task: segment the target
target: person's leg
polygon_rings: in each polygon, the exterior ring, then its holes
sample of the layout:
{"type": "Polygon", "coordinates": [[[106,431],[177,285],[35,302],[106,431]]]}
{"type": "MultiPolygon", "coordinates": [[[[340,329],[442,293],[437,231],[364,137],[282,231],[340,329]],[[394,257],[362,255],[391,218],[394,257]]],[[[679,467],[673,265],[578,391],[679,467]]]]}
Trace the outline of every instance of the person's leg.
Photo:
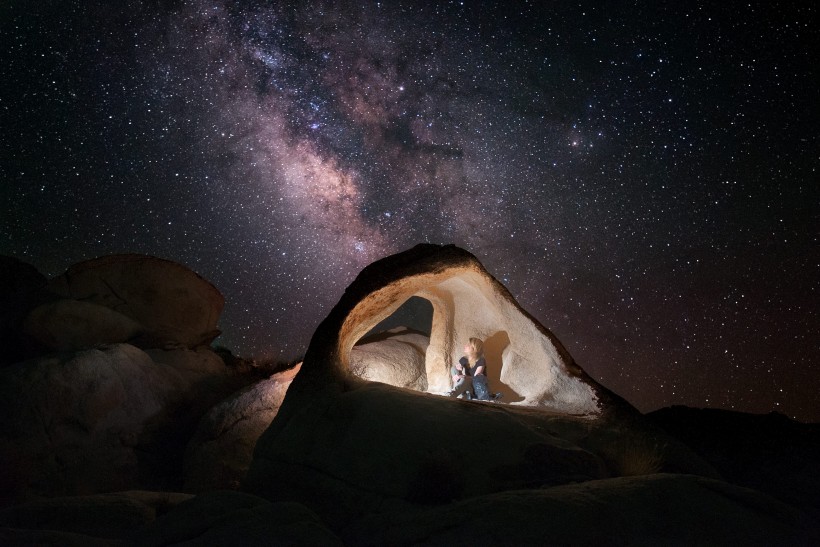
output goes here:
{"type": "Polygon", "coordinates": [[[490,396],[488,388],[487,378],[483,375],[479,375],[473,378],[473,386],[475,393],[477,399],[482,400],[490,400],[490,396]]]}
{"type": "Polygon", "coordinates": [[[453,387],[449,393],[449,396],[453,397],[457,397],[462,394],[469,391],[472,386],[472,377],[465,377],[457,382],[453,387]]]}

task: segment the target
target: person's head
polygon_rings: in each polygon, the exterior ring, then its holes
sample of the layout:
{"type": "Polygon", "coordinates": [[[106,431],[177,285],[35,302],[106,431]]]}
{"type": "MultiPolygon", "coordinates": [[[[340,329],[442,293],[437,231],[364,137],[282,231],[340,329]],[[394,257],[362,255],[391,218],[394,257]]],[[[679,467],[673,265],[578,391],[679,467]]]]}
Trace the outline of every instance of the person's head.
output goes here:
{"type": "Polygon", "coordinates": [[[471,337],[465,345],[464,350],[465,354],[472,360],[476,360],[482,356],[483,352],[483,343],[481,339],[473,337],[471,337]]]}

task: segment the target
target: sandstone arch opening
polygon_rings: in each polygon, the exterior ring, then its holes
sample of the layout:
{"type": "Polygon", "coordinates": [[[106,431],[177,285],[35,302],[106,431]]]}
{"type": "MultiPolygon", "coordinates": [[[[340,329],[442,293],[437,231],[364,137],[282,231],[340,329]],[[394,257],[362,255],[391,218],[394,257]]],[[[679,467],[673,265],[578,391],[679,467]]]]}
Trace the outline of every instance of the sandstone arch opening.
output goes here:
{"type": "MultiPolygon", "coordinates": [[[[380,322],[354,344],[350,358],[350,369],[353,374],[364,379],[422,391],[428,391],[426,357],[432,331],[434,307],[428,299],[414,295],[401,304],[390,316],[380,322]]],[[[483,340],[490,388],[494,392],[503,394],[502,402],[521,402],[524,398],[500,379],[504,364],[504,353],[511,344],[507,331],[500,330],[483,340]]],[[[458,361],[463,343],[454,343],[454,353],[451,357],[451,362],[458,361]]]]}
{"type": "Polygon", "coordinates": [[[591,407],[596,398],[589,386],[576,380],[564,369],[561,351],[541,326],[520,309],[503,286],[485,272],[471,269],[452,269],[431,277],[421,275],[381,289],[390,294],[389,303],[383,299],[387,294],[373,294],[363,299],[348,317],[345,328],[365,333],[351,345],[344,359],[350,372],[365,379],[442,395],[451,389],[450,367],[462,354],[464,342],[473,335],[484,340],[491,392],[501,392],[505,403],[556,407],[566,410],[579,401],[563,401],[563,397],[587,399],[582,406],[591,407]],[[420,302],[429,310],[420,324],[419,315],[420,302]],[[426,333],[429,319],[429,343],[425,345],[420,340],[426,333]],[[409,321],[417,330],[404,328],[409,321]],[[415,345],[416,353],[409,352],[407,347],[415,345]],[[355,317],[362,321],[357,325],[351,324],[355,317]]]}
{"type": "Polygon", "coordinates": [[[433,315],[434,311],[431,302],[424,298],[417,296],[411,296],[393,313],[374,327],[361,339],[363,340],[372,336],[394,329],[404,327],[423,334],[429,337],[431,333],[433,315]]]}
{"type": "Polygon", "coordinates": [[[433,309],[429,344],[424,355],[425,391],[433,393],[445,393],[451,388],[450,365],[460,356],[464,341],[473,336],[486,340],[498,335],[496,354],[500,354],[501,362],[498,381],[514,393],[510,399],[523,405],[543,407],[559,413],[590,416],[602,413],[602,397],[609,399],[611,394],[586,374],[575,362],[557,338],[519,305],[506,288],[491,275],[471,253],[457,247],[422,244],[401,253],[384,258],[366,267],[346,290],[340,301],[316,330],[307,351],[301,372],[294,381],[291,391],[343,390],[356,389],[356,383],[346,382],[352,375],[352,350],[357,342],[413,296],[429,300],[433,309]]]}
{"type": "Polygon", "coordinates": [[[376,381],[419,391],[426,391],[428,386],[425,363],[427,350],[429,345],[433,316],[433,307],[430,301],[416,296],[411,296],[390,315],[381,321],[355,343],[350,356],[350,371],[355,375],[369,381],[376,381]]]}

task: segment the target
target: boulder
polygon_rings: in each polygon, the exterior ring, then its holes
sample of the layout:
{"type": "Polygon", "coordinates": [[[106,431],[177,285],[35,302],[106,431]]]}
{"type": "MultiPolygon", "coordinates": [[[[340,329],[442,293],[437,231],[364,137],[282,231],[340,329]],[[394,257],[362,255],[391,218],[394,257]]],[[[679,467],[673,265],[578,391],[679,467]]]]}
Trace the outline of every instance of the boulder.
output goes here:
{"type": "Polygon", "coordinates": [[[450,367],[461,356],[464,343],[471,337],[483,338],[491,389],[502,392],[506,401],[518,401],[520,405],[537,406],[566,414],[594,416],[615,408],[634,410],[628,403],[596,382],[579,367],[557,338],[519,305],[505,287],[489,274],[473,255],[454,246],[418,245],[412,249],[380,260],[366,267],[348,288],[340,301],[316,330],[306,356],[304,383],[316,386],[350,374],[351,350],[360,339],[412,297],[424,298],[432,304],[433,314],[429,345],[425,354],[425,371],[429,392],[446,392],[451,386],[450,367]]]}
{"type": "Polygon", "coordinates": [[[129,536],[129,544],[147,547],[185,544],[190,546],[237,545],[248,546],[293,545],[342,546],[340,539],[329,531],[314,513],[300,504],[291,502],[271,503],[266,500],[244,493],[229,491],[213,491],[198,496],[180,504],[168,513],[129,536]]]}
{"type": "Polygon", "coordinates": [[[426,351],[429,344],[429,336],[404,328],[396,328],[374,335],[362,340],[351,351],[350,362],[351,372],[365,380],[381,382],[400,387],[422,391],[427,389],[425,362],[426,351]]]}
{"type": "Polygon", "coordinates": [[[115,539],[94,537],[82,534],[45,529],[38,529],[34,530],[14,528],[0,528],[0,545],[7,547],[29,547],[33,546],[42,547],[50,546],[59,547],[120,547],[124,544],[121,540],[115,539]]]}
{"type": "Polygon", "coordinates": [[[49,293],[46,289],[47,279],[33,266],[12,257],[0,255],[0,347],[4,348],[0,356],[0,365],[10,364],[24,359],[28,356],[34,354],[39,348],[33,347],[36,343],[32,340],[26,340],[21,329],[23,321],[29,311],[50,299],[49,293]]]}
{"type": "Polygon", "coordinates": [[[58,354],[10,365],[0,370],[0,490],[6,498],[1,502],[12,503],[31,495],[84,494],[133,488],[179,487],[183,449],[193,428],[206,409],[236,388],[220,358],[207,349],[145,352],[126,343],[77,352],[58,354]]]}
{"type": "Polygon", "coordinates": [[[488,495],[419,511],[409,510],[386,519],[378,515],[369,516],[346,529],[342,539],[350,545],[460,545],[483,546],[506,545],[546,545],[565,546],[588,545],[703,545],[732,547],[738,545],[818,545],[818,529],[799,511],[758,492],[711,479],[688,475],[657,474],[647,476],[604,479],[543,489],[518,490],[488,495]]]}
{"type": "Polygon", "coordinates": [[[143,327],[143,337],[138,344],[144,347],[161,347],[167,344],[179,344],[191,348],[210,343],[219,333],[216,324],[224,304],[224,298],[213,285],[184,266],[170,261],[148,256],[129,254],[108,256],[80,263],[70,267],[66,272],[49,283],[49,289],[63,298],[77,300],[106,307],[130,318],[143,327]]]}
{"type": "Polygon", "coordinates": [[[23,331],[51,350],[70,351],[93,348],[99,345],[126,342],[141,333],[143,329],[141,325],[132,319],[109,308],[88,302],[62,299],[57,301],[41,305],[30,312],[24,322],[23,331]]]}
{"type": "Polygon", "coordinates": [[[151,522],[174,506],[192,497],[186,494],[154,492],[128,491],[123,492],[82,496],[72,496],[38,500],[0,510],[0,528],[27,530],[34,536],[47,530],[96,538],[120,539],[151,522]]]}
{"type": "Polygon", "coordinates": [[[715,471],[685,447],[652,428],[634,408],[585,374],[550,331],[529,316],[471,254],[452,246],[423,245],[379,261],[364,269],[313,335],[299,374],[295,377],[273,422],[259,439],[242,489],[274,501],[298,501],[313,510],[337,533],[374,514],[388,523],[399,514],[412,514],[425,507],[448,504],[521,488],[540,488],[629,474],[636,475],[672,470],[713,476],[715,471]],[[362,379],[351,372],[357,341],[411,297],[420,295],[432,302],[433,314],[430,341],[425,353],[426,393],[362,379]],[[466,336],[484,337],[488,362],[508,388],[522,400],[518,405],[459,400],[434,394],[449,387],[449,365],[458,358],[466,336]],[[617,439],[627,440],[619,450],[617,439]]]}
{"type": "Polygon", "coordinates": [[[675,406],[657,410],[647,415],[649,419],[680,440],[713,465],[731,483],[759,490],[812,513],[820,520],[820,424],[803,424],[776,412],[759,415],[719,409],[700,409],[681,406],[675,406]]]}
{"type": "Polygon", "coordinates": [[[293,368],[276,374],[247,387],[215,406],[204,416],[187,446],[184,465],[184,490],[188,492],[199,492],[218,489],[237,489],[244,478],[251,461],[257,440],[273,420],[292,380],[301,368],[301,363],[293,368]]]}

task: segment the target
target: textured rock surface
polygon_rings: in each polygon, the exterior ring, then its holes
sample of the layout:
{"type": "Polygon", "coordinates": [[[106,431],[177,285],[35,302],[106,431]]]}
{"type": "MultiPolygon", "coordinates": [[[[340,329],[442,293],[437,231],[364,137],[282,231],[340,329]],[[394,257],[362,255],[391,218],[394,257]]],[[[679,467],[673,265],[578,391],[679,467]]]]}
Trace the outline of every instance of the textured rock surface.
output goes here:
{"type": "Polygon", "coordinates": [[[139,255],[113,255],[76,264],[49,283],[49,289],[64,298],[78,300],[104,306],[131,318],[145,329],[142,345],[146,347],[159,347],[167,343],[177,343],[189,347],[207,344],[218,335],[217,321],[224,304],[224,298],[214,286],[184,266],[167,260],[139,255]]]}
{"type": "Polygon", "coordinates": [[[24,331],[49,349],[61,351],[71,351],[92,348],[99,345],[125,342],[135,337],[143,331],[142,326],[132,319],[109,308],[88,302],[64,299],[42,305],[31,311],[25,319],[23,327],[24,331]]]}
{"type": "Polygon", "coordinates": [[[474,336],[485,340],[487,361],[492,389],[504,392],[507,401],[515,400],[527,405],[539,405],[565,413],[590,415],[600,413],[607,404],[601,397],[614,401],[614,397],[583,372],[552,333],[521,308],[506,289],[486,271],[474,256],[454,246],[419,245],[411,250],[377,261],[363,270],[328,317],[319,327],[308,352],[307,362],[312,351],[317,354],[317,368],[334,367],[343,375],[349,370],[351,349],[362,336],[413,296],[425,298],[433,305],[433,319],[425,366],[429,391],[440,392],[448,390],[451,384],[449,368],[458,358],[467,339],[474,336]]]}
{"type": "Polygon", "coordinates": [[[47,279],[33,266],[11,257],[0,255],[0,348],[4,348],[0,355],[0,365],[17,362],[36,352],[36,348],[28,347],[33,341],[26,340],[22,332],[22,323],[27,313],[37,306],[49,300],[46,289],[47,279]]]}
{"type": "Polygon", "coordinates": [[[700,545],[721,546],[752,545],[817,545],[818,533],[800,512],[761,493],[702,477],[661,474],[642,477],[608,479],[543,489],[511,491],[472,499],[419,512],[408,512],[386,521],[375,515],[360,522],[342,538],[348,543],[358,545],[555,545],[559,546],[592,545],[700,545]]]}
{"type": "Polygon", "coordinates": [[[183,448],[193,426],[206,409],[232,390],[229,374],[219,358],[209,350],[152,351],[152,355],[126,343],[91,350],[61,354],[10,365],[0,370],[0,490],[9,502],[30,494],[79,494],[136,488],[164,486],[166,480],[179,480],[183,448]]]}
{"type": "Polygon", "coordinates": [[[186,494],[155,492],[128,491],[123,492],[82,496],[61,497],[36,501],[0,510],[0,527],[33,531],[51,530],[97,538],[123,538],[134,530],[154,521],[158,514],[163,514],[176,505],[192,497],[186,494]]]}
{"type": "MultiPolygon", "coordinates": [[[[611,453],[613,435],[637,439],[646,446],[663,446],[668,437],[656,439],[637,411],[589,378],[573,361],[550,332],[521,310],[506,290],[486,272],[472,255],[456,247],[424,245],[367,266],[315,332],[303,363],[269,429],[260,438],[243,487],[273,501],[296,500],[312,508],[336,531],[371,513],[382,513],[385,519],[425,505],[444,504],[513,489],[532,488],[605,478],[624,472],[623,458],[611,453]],[[501,362],[490,363],[514,391],[535,407],[463,401],[362,380],[350,373],[351,350],[356,342],[412,295],[422,295],[433,302],[432,334],[426,353],[426,373],[433,390],[450,376],[445,368],[461,353],[458,345],[468,334],[489,339],[488,358],[501,356],[501,362]]],[[[635,466],[639,472],[654,472],[672,465],[681,472],[710,474],[712,470],[684,447],[679,445],[646,458],[652,465],[635,466]]]]}
{"type": "Polygon", "coordinates": [[[498,405],[463,402],[371,382],[316,406],[302,400],[302,413],[283,424],[286,430],[273,438],[283,407],[267,432],[260,438],[244,487],[275,501],[294,500],[304,503],[320,514],[334,528],[383,507],[399,504],[437,504],[531,484],[555,484],[610,476],[605,462],[580,446],[551,433],[560,427],[575,431],[576,436],[589,435],[588,424],[543,414],[521,415],[518,408],[498,405]],[[574,462],[571,466],[540,466],[537,475],[530,469],[528,455],[539,448],[544,452],[550,450],[553,461],[574,462]]]}
{"type": "Polygon", "coordinates": [[[685,443],[711,464],[728,480],[736,484],[756,489],[811,512],[820,521],[820,424],[807,424],[796,422],[781,414],[757,415],[717,409],[698,409],[677,406],[658,410],[649,414],[648,418],[685,443]]]}
{"type": "Polygon", "coordinates": [[[463,345],[469,337],[481,337],[485,342],[491,389],[504,392],[506,400],[576,415],[597,415],[609,406],[629,407],[626,403],[591,379],[576,363],[554,335],[519,306],[504,286],[489,274],[472,254],[453,246],[419,245],[407,251],[378,261],[365,268],[346,291],[342,299],[317,329],[306,356],[307,381],[309,376],[345,376],[349,373],[351,351],[356,342],[411,297],[416,296],[431,301],[433,312],[430,342],[424,359],[429,392],[445,392],[451,387],[450,366],[461,354],[463,345]]]}
{"type": "Polygon", "coordinates": [[[181,504],[168,513],[129,537],[130,543],[146,547],[184,544],[190,546],[238,545],[245,546],[295,545],[342,546],[341,541],[321,523],[317,516],[305,507],[296,503],[271,503],[263,499],[243,493],[228,491],[215,491],[203,494],[181,504]]]}
{"type": "Polygon", "coordinates": [[[202,419],[186,450],[184,469],[185,476],[184,491],[199,492],[216,489],[236,489],[245,475],[252,459],[253,451],[258,439],[274,418],[293,378],[300,368],[299,364],[292,369],[279,373],[248,387],[212,408],[202,419]]]}
{"type": "Polygon", "coordinates": [[[430,337],[402,328],[395,328],[380,334],[369,337],[352,348],[350,360],[351,372],[366,380],[381,382],[396,386],[422,391],[427,390],[427,383],[425,365],[425,356],[430,337]]]}

